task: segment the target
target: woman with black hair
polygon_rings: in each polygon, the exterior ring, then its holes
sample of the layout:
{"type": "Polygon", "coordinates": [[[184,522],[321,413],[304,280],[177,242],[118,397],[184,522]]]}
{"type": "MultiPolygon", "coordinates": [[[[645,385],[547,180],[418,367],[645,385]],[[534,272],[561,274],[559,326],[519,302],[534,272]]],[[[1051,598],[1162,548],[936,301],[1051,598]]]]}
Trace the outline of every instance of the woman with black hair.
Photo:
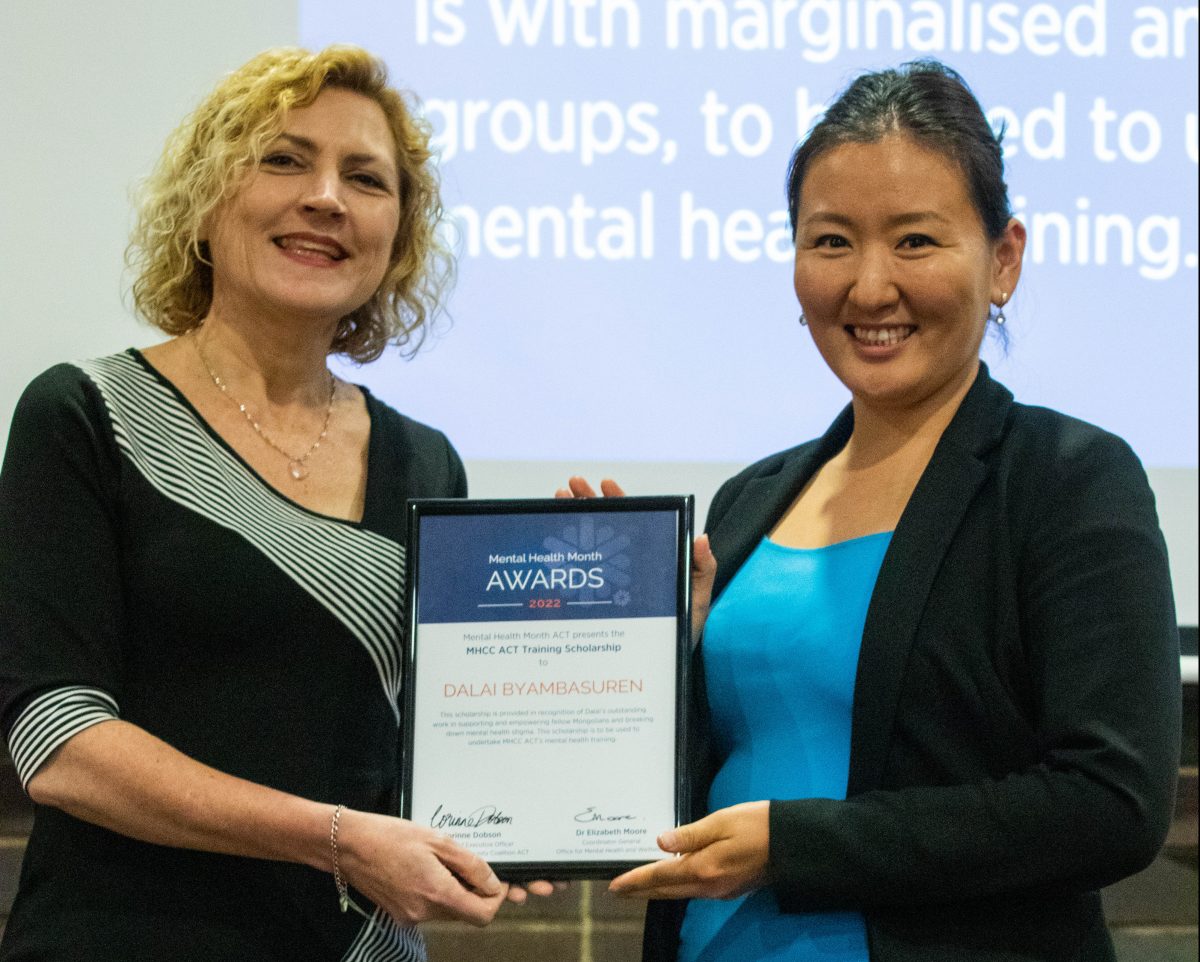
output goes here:
{"type": "MultiPolygon", "coordinates": [[[[648,916],[646,959],[703,962],[794,960],[902,962],[1113,959],[1097,889],[1148,865],[1166,836],[1178,756],[1179,694],[1177,633],[1166,554],[1145,472],[1123,440],[1062,414],[1017,403],[979,360],[988,324],[1001,326],[1021,273],[1026,230],[1010,215],[999,140],[961,76],[939,63],[922,62],[857,78],[792,157],[788,181],[800,317],[825,361],[850,392],[850,404],[822,437],[753,464],[719,489],[696,553],[696,658],[706,680],[699,713],[709,736],[697,764],[704,818],[661,835],[660,847],[679,856],[636,869],[611,883],[618,894],[657,899],[648,916]]],[[[571,492],[592,493],[577,477],[571,492]]]]}

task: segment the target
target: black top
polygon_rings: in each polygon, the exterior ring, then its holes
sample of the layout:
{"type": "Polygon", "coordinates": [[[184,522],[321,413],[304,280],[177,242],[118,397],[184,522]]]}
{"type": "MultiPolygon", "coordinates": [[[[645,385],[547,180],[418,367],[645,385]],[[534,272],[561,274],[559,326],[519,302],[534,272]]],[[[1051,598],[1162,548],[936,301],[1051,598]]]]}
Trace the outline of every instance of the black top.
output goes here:
{"type": "MultiPolygon", "coordinates": [[[[1052,411],[1018,404],[983,368],[932,456],[895,530],[868,609],[856,679],[847,801],[812,799],[771,801],[769,867],[784,911],[853,909],[865,913],[873,962],[968,962],[1012,960],[1111,961],[1113,954],[1096,890],[1150,863],[1166,835],[1179,756],[1180,710],[1178,638],[1166,552],[1145,472],[1128,445],[1110,433],[1052,411]]],[[[822,438],[755,463],[725,484],[712,502],[707,528],[718,563],[717,595],[822,464],[846,444],[854,424],[849,407],[822,438]]],[[[646,959],[674,959],[683,903],[653,903],[648,919],[646,959]]],[[[713,759],[700,755],[695,768],[711,773],[713,759]]],[[[694,798],[707,797],[704,776],[694,798]]]]}
{"type": "MultiPolygon", "coordinates": [[[[23,784],[57,745],[89,725],[115,716],[139,726],[197,760],[228,773],[310,799],[376,812],[395,812],[406,498],[465,496],[463,465],[445,437],[365,395],[371,422],[364,518],[356,524],[306,510],[266,484],[135,350],[77,365],[59,365],[34,380],[17,405],[0,482],[0,721],[23,784]]],[[[420,936],[377,913],[373,925],[339,911],[331,876],[303,866],[169,848],[131,840],[47,807],[38,808],[0,958],[7,960],[288,960],[404,960],[425,958],[420,936]]]]}

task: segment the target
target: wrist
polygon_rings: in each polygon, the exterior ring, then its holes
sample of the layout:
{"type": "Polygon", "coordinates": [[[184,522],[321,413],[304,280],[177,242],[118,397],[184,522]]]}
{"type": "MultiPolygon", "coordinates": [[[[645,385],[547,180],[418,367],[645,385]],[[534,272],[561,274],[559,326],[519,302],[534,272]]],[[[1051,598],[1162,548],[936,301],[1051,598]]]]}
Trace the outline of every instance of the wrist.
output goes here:
{"type": "Polygon", "coordinates": [[[329,840],[331,869],[337,894],[342,911],[345,912],[348,906],[348,886],[342,871],[339,839],[341,824],[341,818],[345,808],[342,804],[337,804],[331,814],[329,840]]]}
{"type": "MultiPolygon", "coordinates": [[[[325,873],[332,872],[331,854],[329,836],[334,805],[295,798],[297,810],[292,820],[293,831],[287,841],[287,851],[281,851],[275,857],[307,866],[325,873]]],[[[345,812],[343,808],[342,826],[344,831],[345,812]]]]}
{"type": "MultiPolygon", "coordinates": [[[[335,896],[342,914],[352,910],[364,918],[370,919],[371,915],[351,895],[347,873],[347,861],[354,862],[354,856],[350,847],[345,845],[344,825],[346,821],[354,822],[359,813],[346,809],[344,805],[338,804],[331,810],[328,840],[330,870],[333,878],[335,896]]],[[[348,834],[352,837],[356,834],[352,829],[348,834]]]]}

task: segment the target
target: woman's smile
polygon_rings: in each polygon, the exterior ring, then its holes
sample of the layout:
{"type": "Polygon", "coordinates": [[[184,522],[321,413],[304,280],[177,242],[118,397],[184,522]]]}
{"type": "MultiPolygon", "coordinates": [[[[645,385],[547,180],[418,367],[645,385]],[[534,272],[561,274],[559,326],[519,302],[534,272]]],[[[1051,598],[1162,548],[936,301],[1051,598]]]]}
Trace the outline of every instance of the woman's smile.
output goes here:
{"type": "Polygon", "coordinates": [[[320,235],[304,233],[296,233],[276,237],[273,243],[289,256],[301,263],[317,266],[332,266],[344,260],[349,256],[344,247],[334,239],[320,235]]]}
{"type": "Polygon", "coordinates": [[[868,351],[870,356],[880,353],[884,350],[896,347],[908,339],[917,329],[915,325],[869,326],[846,325],[844,329],[854,340],[861,347],[868,351]]]}

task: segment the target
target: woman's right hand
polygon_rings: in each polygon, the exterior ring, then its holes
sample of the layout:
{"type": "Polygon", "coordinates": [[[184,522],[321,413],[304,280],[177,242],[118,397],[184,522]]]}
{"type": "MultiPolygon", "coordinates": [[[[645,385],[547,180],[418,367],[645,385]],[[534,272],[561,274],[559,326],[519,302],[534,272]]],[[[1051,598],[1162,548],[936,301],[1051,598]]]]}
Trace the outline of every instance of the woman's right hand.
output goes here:
{"type": "MultiPolygon", "coordinates": [[[[712,590],[717,568],[717,561],[711,550],[707,534],[702,534],[694,540],[692,564],[692,642],[696,642],[701,634],[711,606],[712,590]]],[[[555,496],[559,498],[586,498],[595,497],[596,493],[587,480],[579,475],[568,478],[568,487],[558,489],[555,496]]],[[[602,479],[600,485],[602,494],[606,497],[621,497],[626,493],[613,479],[602,479]]]]}
{"type": "Polygon", "coordinates": [[[491,921],[505,899],[509,887],[499,880],[486,861],[459,845],[447,835],[403,819],[347,809],[340,816],[338,838],[340,868],[347,882],[382,908],[391,918],[408,925],[434,919],[462,920],[481,927],[491,921]]]}
{"type": "MultiPolygon", "coordinates": [[[[292,795],[215,770],[185,755],[139,727],[116,718],[90,726],[64,742],[28,780],[29,795],[38,804],[59,808],[75,817],[145,842],[246,857],[283,860],[331,872],[331,806],[292,795]]],[[[489,864],[441,833],[403,819],[343,808],[338,825],[339,865],[344,879],[400,923],[413,923],[431,919],[455,919],[486,926],[511,890],[496,878],[489,864]]],[[[535,893],[551,890],[548,882],[529,886],[535,893]]]]}

